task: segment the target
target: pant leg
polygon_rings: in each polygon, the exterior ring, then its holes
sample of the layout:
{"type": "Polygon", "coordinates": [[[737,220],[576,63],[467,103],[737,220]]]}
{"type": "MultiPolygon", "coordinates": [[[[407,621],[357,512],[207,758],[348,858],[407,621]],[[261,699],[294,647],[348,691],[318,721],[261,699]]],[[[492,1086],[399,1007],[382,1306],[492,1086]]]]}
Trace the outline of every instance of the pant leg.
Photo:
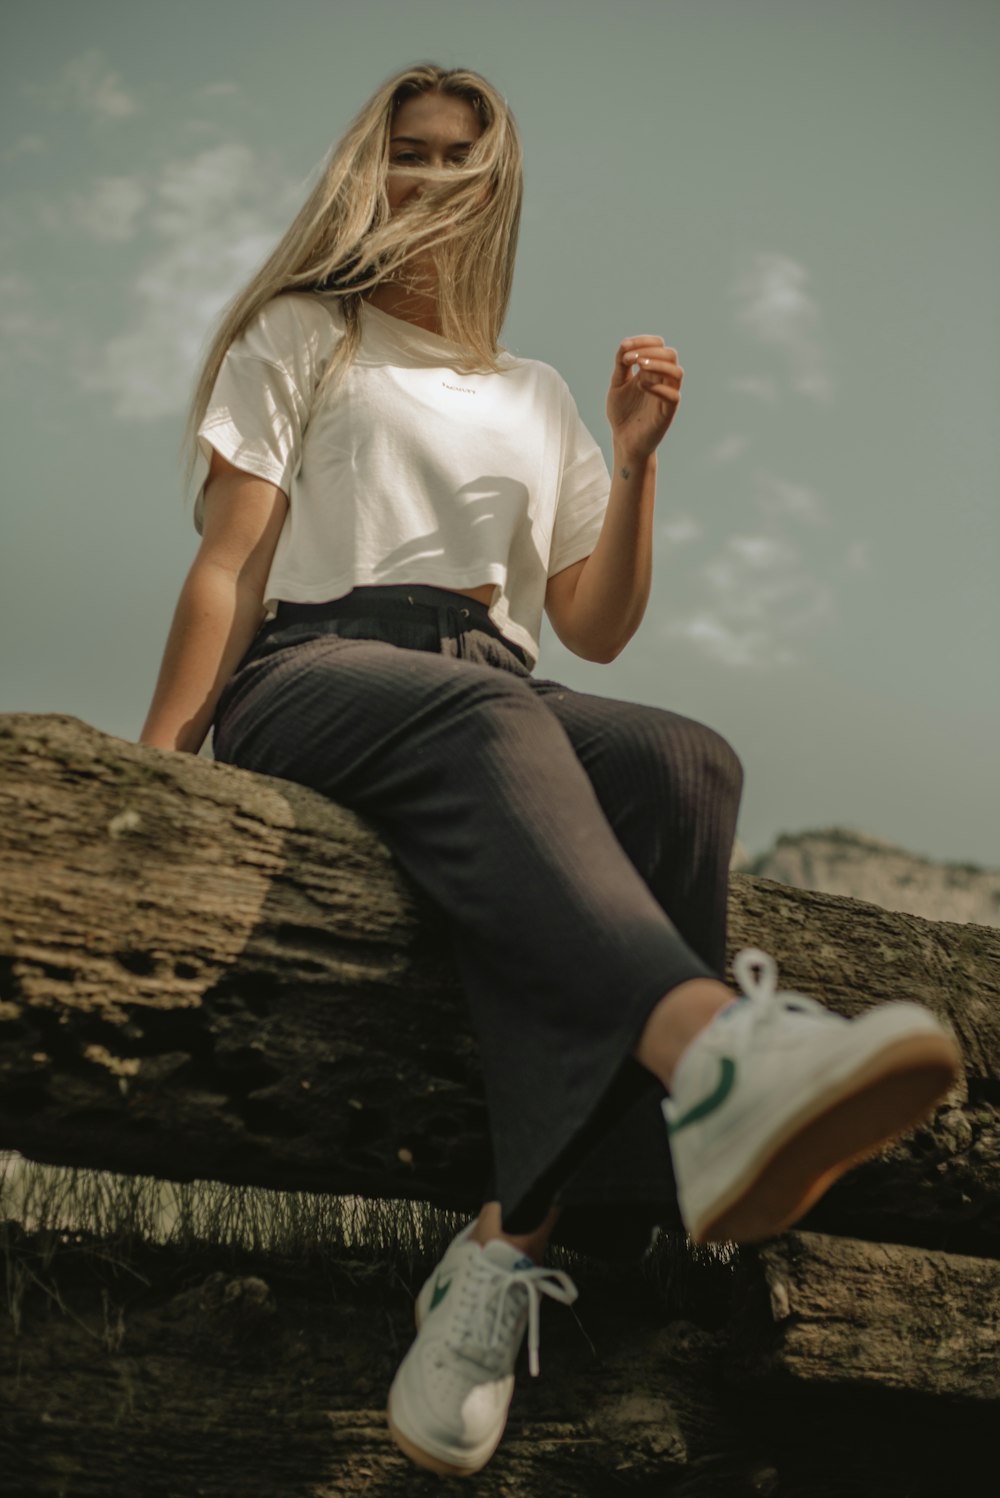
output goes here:
{"type": "Polygon", "coordinates": [[[728,877],[743,781],[742,764],[726,739],[704,724],[664,709],[574,691],[557,682],[532,678],[529,685],[559,720],[585,770],[618,841],[684,939],[721,977],[725,967],[728,877]]]}
{"type": "Polygon", "coordinates": [[[655,1004],[666,991],[689,978],[711,975],[711,967],[686,944],[621,846],[562,725],[524,679],[463,659],[367,640],[321,636],[275,650],[240,670],[217,723],[217,757],[312,786],[371,819],[413,880],[449,915],[473,1025],[480,1043],[499,1195],[508,1231],[528,1230],[600,1102],[613,1087],[655,1004]]]}
{"type": "MultiPolygon", "coordinates": [[[[728,875],[743,777],[739,759],[724,738],[707,726],[667,710],[577,692],[559,683],[531,678],[530,687],[561,721],[621,846],[689,946],[722,978],[725,964],[728,875]]],[[[660,1107],[663,1089],[637,1062],[628,1061],[554,1180],[542,1183],[532,1205],[540,1222],[547,1188],[563,1210],[554,1236],[568,1245],[608,1257],[641,1254],[655,1223],[677,1224],[672,1171],[660,1107]]]]}
{"type": "MultiPolygon", "coordinates": [[[[576,692],[560,683],[532,678],[528,685],[561,722],[621,847],[689,946],[722,978],[725,963],[728,874],[742,783],[742,766],[726,740],[705,725],[663,709],[576,692]]],[[[539,1182],[529,1206],[537,1224],[553,1198],[565,1209],[557,1236],[578,1246],[599,1246],[608,1216],[597,1204],[616,1202],[613,1235],[623,1237],[628,1203],[648,1205],[633,1207],[635,1238],[648,1240],[648,1229],[672,1204],[672,1178],[659,1103],[664,1091],[637,1062],[625,1062],[616,1082],[553,1174],[539,1182]]],[[[495,1187],[495,1175],[487,1185],[487,1196],[495,1187]]]]}

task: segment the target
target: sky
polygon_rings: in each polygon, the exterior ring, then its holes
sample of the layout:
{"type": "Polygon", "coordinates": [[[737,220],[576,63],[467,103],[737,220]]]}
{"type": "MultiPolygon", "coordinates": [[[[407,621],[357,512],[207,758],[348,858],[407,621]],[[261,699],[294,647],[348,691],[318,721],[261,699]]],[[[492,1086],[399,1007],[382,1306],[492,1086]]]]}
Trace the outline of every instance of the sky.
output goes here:
{"type": "Polygon", "coordinates": [[[732,742],[747,772],[738,837],[755,854],[781,833],[834,825],[855,828],[930,857],[1000,866],[1000,588],[1000,344],[999,5],[987,0],[843,0],[835,6],[791,0],[521,0],[339,3],[335,0],[176,0],[157,8],[130,0],[34,0],[5,9],[0,70],[0,378],[4,463],[0,540],[0,711],[65,712],[133,741],[144,721],[177,595],[197,547],[178,448],[195,373],[215,318],[286,230],[341,132],[382,79],[417,60],[473,67],[510,101],[525,143],[525,206],[506,346],[557,367],[610,460],[604,404],[615,348],[625,335],[653,331],[676,349],[685,372],[681,407],[659,453],[653,591],[642,627],[618,660],[602,666],[574,658],[545,626],[537,673],[583,691],[665,707],[709,723],[732,742]]]}

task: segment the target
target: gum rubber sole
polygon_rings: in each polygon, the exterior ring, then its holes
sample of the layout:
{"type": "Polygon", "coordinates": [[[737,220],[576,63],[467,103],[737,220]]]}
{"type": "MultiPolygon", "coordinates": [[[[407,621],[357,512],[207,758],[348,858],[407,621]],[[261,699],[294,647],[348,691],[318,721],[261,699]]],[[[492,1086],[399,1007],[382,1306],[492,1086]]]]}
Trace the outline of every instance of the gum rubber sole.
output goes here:
{"type": "MultiPolygon", "coordinates": [[[[476,1466],[463,1466],[452,1464],[426,1451],[402,1432],[394,1420],[387,1403],[386,1414],[388,1426],[393,1439],[402,1452],[410,1458],[418,1466],[442,1476],[463,1477],[475,1476],[491,1459],[498,1445],[503,1431],[495,1444],[476,1466]]],[[[422,1319],[420,1312],[418,1296],[414,1303],[414,1315],[416,1327],[419,1333],[422,1319]]]]}
{"type": "Polygon", "coordinates": [[[425,1451],[401,1432],[387,1409],[387,1419],[390,1432],[397,1446],[416,1464],[439,1475],[458,1477],[475,1476],[494,1454],[492,1450],[478,1467],[462,1467],[447,1463],[425,1451]]]}
{"type": "Polygon", "coordinates": [[[921,1123],[957,1079],[962,1061],[955,1043],[947,1035],[921,1035],[900,1040],[874,1056],[866,1067],[789,1119],[763,1159],[756,1162],[690,1231],[693,1242],[756,1242],[782,1232],[799,1220],[846,1171],[878,1151],[885,1143],[921,1123]]]}

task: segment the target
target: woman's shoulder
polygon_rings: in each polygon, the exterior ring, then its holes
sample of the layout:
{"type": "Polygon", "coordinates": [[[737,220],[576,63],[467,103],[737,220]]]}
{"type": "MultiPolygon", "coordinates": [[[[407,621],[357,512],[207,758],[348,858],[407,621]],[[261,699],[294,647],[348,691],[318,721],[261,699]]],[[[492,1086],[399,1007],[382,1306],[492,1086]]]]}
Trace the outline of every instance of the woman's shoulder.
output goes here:
{"type": "Polygon", "coordinates": [[[538,388],[555,400],[563,404],[567,398],[572,399],[568,384],[558,370],[552,365],[538,358],[518,354],[506,347],[501,356],[507,367],[519,370],[532,377],[538,388]]]}
{"type": "Polygon", "coordinates": [[[265,302],[252,317],[243,332],[231,345],[231,354],[258,361],[281,368],[303,391],[312,387],[345,331],[342,315],[334,304],[315,295],[295,292],[282,292],[265,302]]]}
{"type": "Polygon", "coordinates": [[[263,343],[280,344],[282,340],[297,339],[306,336],[316,340],[336,342],[346,330],[339,302],[310,293],[286,291],[275,295],[259,309],[248,326],[244,336],[251,341],[255,336],[263,343]]]}

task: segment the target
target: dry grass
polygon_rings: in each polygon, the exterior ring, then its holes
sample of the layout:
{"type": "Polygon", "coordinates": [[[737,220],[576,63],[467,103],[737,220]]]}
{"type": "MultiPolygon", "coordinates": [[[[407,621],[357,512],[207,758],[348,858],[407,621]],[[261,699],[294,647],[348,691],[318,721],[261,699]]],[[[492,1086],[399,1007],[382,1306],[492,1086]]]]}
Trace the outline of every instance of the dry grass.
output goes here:
{"type": "Polygon", "coordinates": [[[362,1251],[406,1263],[421,1256],[438,1229],[454,1233],[464,1219],[418,1203],[274,1191],[202,1181],[180,1183],[87,1169],[43,1165],[9,1154],[0,1156],[0,1219],[14,1220],[30,1233],[78,1231],[120,1250],[139,1240],[185,1249],[207,1244],[290,1260],[311,1258],[317,1250],[362,1251]]]}
{"type": "MultiPolygon", "coordinates": [[[[430,1270],[469,1215],[443,1210],[422,1202],[282,1192],[203,1181],[177,1183],[92,1170],[42,1165],[0,1152],[0,1250],[4,1263],[5,1306],[16,1336],[24,1297],[33,1284],[61,1306],[51,1270],[53,1256],[71,1249],[116,1265],[123,1273],[143,1278],[132,1262],[141,1247],[156,1243],[200,1259],[211,1250],[221,1259],[251,1256],[313,1271],[335,1261],[341,1271],[355,1261],[360,1273],[375,1267],[412,1285],[430,1270]]],[[[648,1282],[653,1299],[677,1315],[692,1315],[724,1300],[735,1263],[735,1250],[694,1247],[680,1234],[661,1234],[635,1270],[648,1282]]],[[[552,1244],[546,1260],[590,1285],[621,1270],[552,1244]]],[[[115,1339],[114,1310],[109,1306],[106,1338],[115,1339]]]]}

